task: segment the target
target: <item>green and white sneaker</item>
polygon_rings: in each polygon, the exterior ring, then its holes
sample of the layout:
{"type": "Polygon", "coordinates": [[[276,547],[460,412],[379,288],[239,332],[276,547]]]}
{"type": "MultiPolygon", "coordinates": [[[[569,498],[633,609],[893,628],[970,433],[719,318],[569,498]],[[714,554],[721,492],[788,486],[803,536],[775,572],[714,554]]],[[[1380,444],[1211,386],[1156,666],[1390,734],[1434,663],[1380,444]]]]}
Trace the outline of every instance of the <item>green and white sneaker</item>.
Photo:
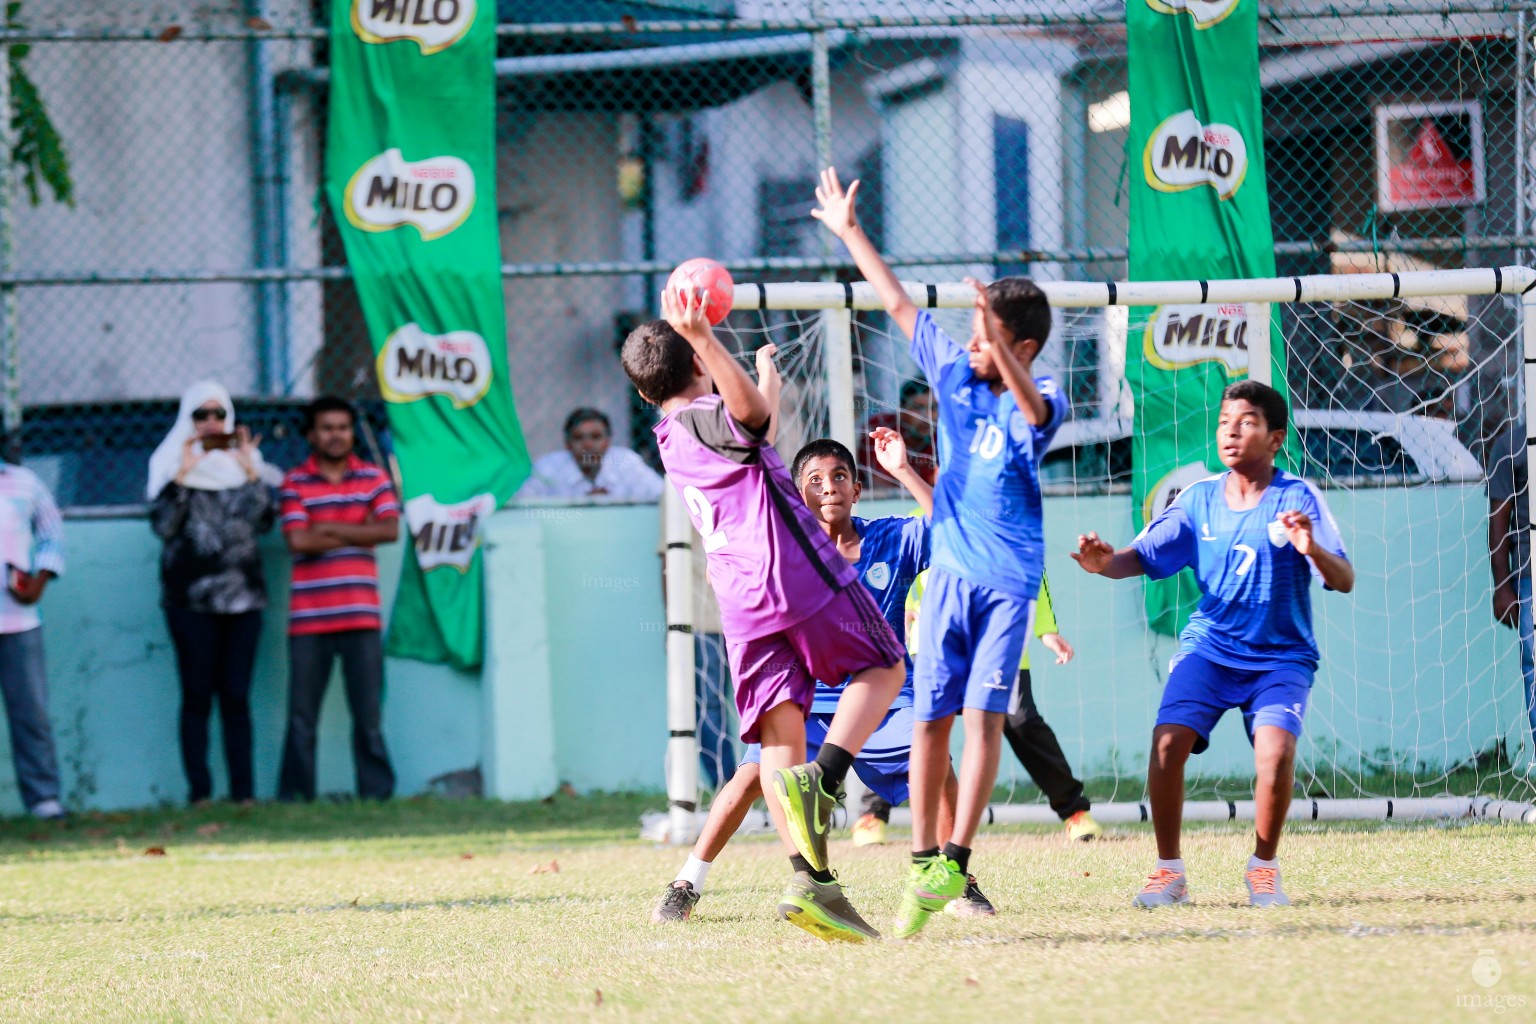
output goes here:
{"type": "Polygon", "coordinates": [[[828,870],[827,834],[837,798],[826,793],[822,785],[823,769],[814,762],[775,771],[772,779],[774,793],[786,813],[791,840],[801,855],[818,871],[828,870]]]}
{"type": "Polygon", "coordinates": [[[897,939],[910,938],[923,928],[933,913],[944,909],[946,904],[961,896],[967,886],[967,878],[956,862],[940,854],[923,862],[914,862],[911,866],[908,885],[899,908],[894,933],[897,939]]]}
{"type": "Polygon", "coordinates": [[[781,918],[815,936],[829,942],[836,941],[861,942],[880,938],[880,934],[861,917],[846,898],[838,882],[819,883],[806,872],[796,872],[776,908],[781,918]]]}

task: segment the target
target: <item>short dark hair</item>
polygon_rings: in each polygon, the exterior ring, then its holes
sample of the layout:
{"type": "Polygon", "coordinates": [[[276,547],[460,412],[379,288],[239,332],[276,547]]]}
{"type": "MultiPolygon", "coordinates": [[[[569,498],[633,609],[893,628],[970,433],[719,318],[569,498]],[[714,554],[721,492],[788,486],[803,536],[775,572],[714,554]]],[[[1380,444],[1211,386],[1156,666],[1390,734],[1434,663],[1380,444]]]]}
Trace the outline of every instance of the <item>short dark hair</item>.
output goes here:
{"type": "Polygon", "coordinates": [[[664,320],[653,320],[642,323],[628,335],[622,347],[621,358],[626,374],[645,400],[658,405],[683,392],[693,380],[693,349],[685,339],[664,320]]]}
{"type": "Polygon", "coordinates": [[[307,434],[314,429],[319,415],[330,412],[344,412],[348,414],[355,429],[357,421],[357,413],[352,404],[345,399],[332,395],[324,395],[316,398],[304,408],[303,433],[307,434]]]}
{"type": "Polygon", "coordinates": [[[1052,324],[1052,313],[1044,292],[1029,278],[1018,276],[1002,277],[986,286],[988,299],[1001,324],[1011,331],[1016,341],[1034,340],[1043,346],[1049,336],[1052,324]]]}
{"type": "Polygon", "coordinates": [[[1286,430],[1288,419],[1287,407],[1283,397],[1278,390],[1264,383],[1250,379],[1243,379],[1226,387],[1222,394],[1222,404],[1234,400],[1242,400],[1251,404],[1262,413],[1269,430],[1286,430]]]}
{"type": "Polygon", "coordinates": [[[801,473],[807,463],[814,459],[825,457],[835,458],[853,475],[857,469],[854,457],[848,448],[836,440],[828,438],[821,438],[809,442],[797,453],[792,462],[791,475],[797,487],[799,485],[801,473]]]}
{"type": "Polygon", "coordinates": [[[569,414],[564,423],[563,430],[564,435],[568,440],[579,425],[589,421],[601,421],[607,435],[612,436],[612,426],[609,418],[603,411],[590,407],[578,407],[569,414]]]}
{"type": "Polygon", "coordinates": [[[900,388],[898,404],[900,408],[905,408],[910,400],[915,397],[930,393],[931,389],[925,380],[910,379],[903,382],[900,388]]]}

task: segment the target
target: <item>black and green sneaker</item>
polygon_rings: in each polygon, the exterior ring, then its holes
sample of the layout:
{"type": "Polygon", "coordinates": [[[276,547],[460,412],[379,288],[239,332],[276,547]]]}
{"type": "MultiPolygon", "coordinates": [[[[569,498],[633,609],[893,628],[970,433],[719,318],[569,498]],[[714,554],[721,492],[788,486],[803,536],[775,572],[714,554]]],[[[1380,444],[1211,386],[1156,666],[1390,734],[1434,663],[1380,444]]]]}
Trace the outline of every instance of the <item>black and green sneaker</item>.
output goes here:
{"type": "Polygon", "coordinates": [[[880,933],[864,921],[846,898],[838,881],[821,884],[804,871],[795,873],[777,908],[782,919],[826,941],[862,942],[880,938],[880,933]]]}
{"type": "Polygon", "coordinates": [[[996,910],[992,903],[980,890],[975,875],[967,875],[965,887],[960,897],[947,904],[946,911],[951,915],[963,917],[985,917],[995,916],[996,910]]]}
{"type": "Polygon", "coordinates": [[[654,924],[687,921],[693,909],[702,897],[690,882],[680,879],[669,883],[661,898],[653,910],[650,921],[654,924]]]}
{"type": "Polygon", "coordinates": [[[820,871],[828,870],[827,836],[833,811],[837,804],[836,797],[826,793],[822,785],[823,768],[814,762],[777,770],[773,776],[773,788],[776,796],[786,813],[791,840],[813,869],[820,871]]]}

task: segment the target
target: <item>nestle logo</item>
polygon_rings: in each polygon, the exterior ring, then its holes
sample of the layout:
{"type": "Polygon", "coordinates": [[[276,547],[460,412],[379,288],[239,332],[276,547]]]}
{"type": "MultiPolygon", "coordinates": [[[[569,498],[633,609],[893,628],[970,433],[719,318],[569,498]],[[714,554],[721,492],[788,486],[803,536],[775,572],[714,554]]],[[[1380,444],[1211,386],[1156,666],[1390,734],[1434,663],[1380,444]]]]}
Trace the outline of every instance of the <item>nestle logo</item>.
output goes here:
{"type": "Polygon", "coordinates": [[[410,176],[419,180],[447,180],[457,178],[456,169],[449,167],[416,166],[409,170],[410,176]]]}
{"type": "Polygon", "coordinates": [[[1232,136],[1208,127],[1203,131],[1203,140],[1212,145],[1224,147],[1230,145],[1232,136]]]}

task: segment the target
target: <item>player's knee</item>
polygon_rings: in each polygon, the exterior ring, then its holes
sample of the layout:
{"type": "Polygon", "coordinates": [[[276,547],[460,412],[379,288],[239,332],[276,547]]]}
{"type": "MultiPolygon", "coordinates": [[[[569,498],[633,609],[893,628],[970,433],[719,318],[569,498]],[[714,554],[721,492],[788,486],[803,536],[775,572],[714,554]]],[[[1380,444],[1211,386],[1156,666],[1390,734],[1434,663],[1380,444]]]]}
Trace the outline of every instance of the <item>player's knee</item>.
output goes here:
{"type": "Polygon", "coordinates": [[[1294,736],[1283,729],[1264,729],[1255,739],[1255,765],[1257,773],[1262,777],[1274,778],[1289,774],[1293,771],[1296,753],[1294,736]]]}
{"type": "Polygon", "coordinates": [[[1193,731],[1183,726],[1162,725],[1157,727],[1154,732],[1152,746],[1152,760],[1157,767],[1174,767],[1183,764],[1188,758],[1196,737],[1193,731]]]}

